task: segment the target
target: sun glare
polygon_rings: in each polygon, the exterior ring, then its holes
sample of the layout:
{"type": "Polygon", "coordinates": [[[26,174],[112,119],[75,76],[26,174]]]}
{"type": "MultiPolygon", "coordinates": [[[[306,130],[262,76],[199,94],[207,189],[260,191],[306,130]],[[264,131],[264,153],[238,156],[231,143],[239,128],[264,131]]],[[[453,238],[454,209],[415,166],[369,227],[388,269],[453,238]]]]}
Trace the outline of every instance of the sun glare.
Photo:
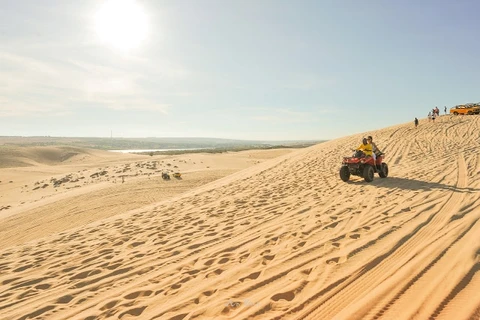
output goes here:
{"type": "Polygon", "coordinates": [[[97,34],[102,41],[122,51],[128,51],[139,46],[146,37],[147,33],[147,18],[142,8],[133,0],[106,0],[95,15],[95,25],[97,34]]]}

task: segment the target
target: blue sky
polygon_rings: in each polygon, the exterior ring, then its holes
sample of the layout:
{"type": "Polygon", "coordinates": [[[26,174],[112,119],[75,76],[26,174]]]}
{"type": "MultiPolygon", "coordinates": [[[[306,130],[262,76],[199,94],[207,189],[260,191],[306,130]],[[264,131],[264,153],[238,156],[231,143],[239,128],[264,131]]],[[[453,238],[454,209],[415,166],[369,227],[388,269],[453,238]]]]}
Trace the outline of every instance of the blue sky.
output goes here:
{"type": "Polygon", "coordinates": [[[104,0],[0,0],[0,135],[98,136],[135,137],[211,137],[241,139],[297,140],[302,139],[329,139],[376,129],[425,117],[431,108],[480,101],[480,18],[480,1],[352,1],[287,1],[133,0],[144,13],[147,31],[142,42],[131,50],[120,50],[100,39],[95,17],[104,0]]]}

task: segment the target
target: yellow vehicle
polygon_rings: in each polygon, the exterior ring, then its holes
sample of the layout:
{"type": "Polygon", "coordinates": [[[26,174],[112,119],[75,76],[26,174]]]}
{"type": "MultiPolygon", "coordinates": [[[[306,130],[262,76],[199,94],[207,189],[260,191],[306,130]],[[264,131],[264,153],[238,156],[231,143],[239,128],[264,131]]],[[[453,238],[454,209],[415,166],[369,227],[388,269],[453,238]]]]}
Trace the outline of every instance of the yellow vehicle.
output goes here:
{"type": "Polygon", "coordinates": [[[475,104],[468,104],[466,105],[459,105],[451,108],[450,110],[450,114],[458,115],[459,114],[466,114],[470,115],[475,114],[480,114],[480,107],[475,104]]]}

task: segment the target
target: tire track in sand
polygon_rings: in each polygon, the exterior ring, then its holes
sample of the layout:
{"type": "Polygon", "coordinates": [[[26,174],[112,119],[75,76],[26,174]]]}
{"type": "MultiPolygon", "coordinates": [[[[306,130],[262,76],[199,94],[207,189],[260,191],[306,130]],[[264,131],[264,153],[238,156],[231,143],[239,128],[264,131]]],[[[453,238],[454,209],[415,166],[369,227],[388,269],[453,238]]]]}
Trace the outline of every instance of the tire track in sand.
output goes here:
{"type": "MultiPolygon", "coordinates": [[[[304,307],[299,317],[305,319],[318,319],[318,317],[324,317],[331,318],[335,316],[337,310],[345,308],[348,304],[352,302],[349,298],[364,290],[370,290],[376,287],[393,273],[396,265],[403,261],[403,264],[408,262],[415,253],[426,246],[421,244],[432,235],[444,226],[444,223],[449,221],[451,215],[461,204],[463,193],[451,192],[448,199],[437,213],[432,214],[429,218],[419,225],[411,232],[406,234],[403,238],[396,242],[395,246],[384,254],[379,256],[366,264],[355,273],[351,277],[350,281],[344,282],[329,298],[309,308],[304,307]]],[[[463,188],[466,186],[466,173],[465,160],[461,154],[458,159],[458,171],[456,187],[463,188]]]]}

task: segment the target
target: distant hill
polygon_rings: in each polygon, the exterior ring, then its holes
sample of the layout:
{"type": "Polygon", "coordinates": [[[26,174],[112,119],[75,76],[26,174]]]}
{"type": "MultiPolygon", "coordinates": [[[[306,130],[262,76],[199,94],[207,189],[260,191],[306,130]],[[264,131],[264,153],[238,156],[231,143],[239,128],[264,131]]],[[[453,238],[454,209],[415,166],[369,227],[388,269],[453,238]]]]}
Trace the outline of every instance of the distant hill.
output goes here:
{"type": "Polygon", "coordinates": [[[170,149],[193,148],[213,148],[250,147],[287,146],[291,147],[294,146],[302,147],[317,144],[327,140],[308,140],[284,141],[256,140],[241,140],[210,138],[190,138],[186,137],[160,138],[155,137],[143,138],[101,138],[69,137],[0,137],[0,145],[33,146],[66,146],[107,150],[142,149],[170,149]]]}
{"type": "Polygon", "coordinates": [[[61,163],[73,158],[75,156],[88,154],[88,151],[81,148],[62,146],[59,147],[55,146],[28,146],[0,145],[0,168],[22,167],[35,165],[40,163],[44,164],[53,165],[61,163]]]}

